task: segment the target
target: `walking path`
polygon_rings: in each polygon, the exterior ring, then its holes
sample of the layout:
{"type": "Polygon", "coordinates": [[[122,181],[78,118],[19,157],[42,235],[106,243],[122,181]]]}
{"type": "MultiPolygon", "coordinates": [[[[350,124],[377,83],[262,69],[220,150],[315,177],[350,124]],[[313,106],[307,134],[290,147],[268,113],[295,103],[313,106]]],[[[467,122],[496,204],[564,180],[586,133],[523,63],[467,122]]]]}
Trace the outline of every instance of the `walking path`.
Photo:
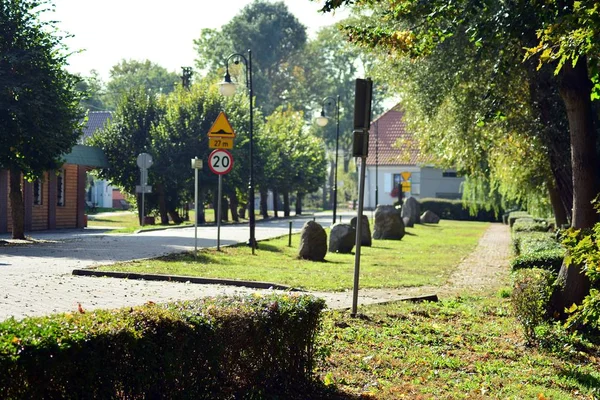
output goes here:
{"type": "MultiPolygon", "coordinates": [[[[0,246],[0,321],[10,317],[21,318],[29,316],[77,310],[79,303],[84,309],[115,308],[142,304],[148,301],[161,302],[190,299],[207,296],[240,294],[270,291],[221,285],[202,285],[187,283],[164,282],[75,276],[70,274],[73,269],[135,258],[153,257],[170,252],[190,250],[190,239],[194,234],[193,228],[185,229],[156,231],[135,235],[100,235],[87,232],[66,241],[54,240],[48,235],[48,241],[34,246],[0,246]]],[[[359,291],[359,305],[369,304],[427,294],[436,294],[440,297],[452,296],[465,291],[486,290],[502,285],[508,273],[510,234],[507,226],[499,224],[491,224],[473,253],[464,259],[444,286],[397,289],[367,289],[359,291]]],[[[314,294],[325,299],[330,308],[349,308],[352,303],[352,291],[337,293],[327,293],[315,292],[314,294]]],[[[247,236],[247,228],[240,226],[222,227],[222,237],[229,238],[221,244],[243,242],[247,236]]],[[[260,223],[255,231],[257,239],[285,234],[287,229],[260,223]]],[[[206,230],[199,231],[198,247],[214,246],[214,235],[206,230]]]]}

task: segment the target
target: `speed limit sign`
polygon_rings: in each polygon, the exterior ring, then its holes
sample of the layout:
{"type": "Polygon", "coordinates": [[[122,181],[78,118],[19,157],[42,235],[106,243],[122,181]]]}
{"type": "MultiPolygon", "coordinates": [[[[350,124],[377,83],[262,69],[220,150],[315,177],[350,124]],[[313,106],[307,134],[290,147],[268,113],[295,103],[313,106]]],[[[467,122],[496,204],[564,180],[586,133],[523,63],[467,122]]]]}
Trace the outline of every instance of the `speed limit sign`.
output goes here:
{"type": "Polygon", "coordinates": [[[230,172],[233,166],[233,158],[230,152],[226,150],[222,149],[215,149],[209,156],[209,167],[212,172],[218,175],[222,175],[226,174],[230,172]]]}

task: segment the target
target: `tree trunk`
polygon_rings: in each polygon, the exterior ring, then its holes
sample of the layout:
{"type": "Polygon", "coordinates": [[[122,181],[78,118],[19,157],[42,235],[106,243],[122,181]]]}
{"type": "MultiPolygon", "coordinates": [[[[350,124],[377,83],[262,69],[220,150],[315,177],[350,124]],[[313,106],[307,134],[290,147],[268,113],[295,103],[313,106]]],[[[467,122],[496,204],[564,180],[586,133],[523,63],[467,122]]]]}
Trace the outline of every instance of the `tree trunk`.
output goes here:
{"type": "Polygon", "coordinates": [[[327,202],[327,181],[326,179],[323,185],[322,200],[322,204],[323,210],[327,210],[328,209],[327,202]]]}
{"type": "MultiPolygon", "coordinates": [[[[597,170],[598,166],[596,150],[596,135],[594,131],[590,96],[592,86],[588,76],[586,58],[581,56],[575,66],[568,62],[563,67],[560,74],[560,94],[565,104],[568,118],[571,143],[571,156],[573,188],[573,204],[572,227],[579,229],[591,228],[597,222],[598,216],[592,203],[599,190],[597,170]]],[[[580,304],[584,297],[589,293],[590,285],[588,277],[583,273],[581,265],[572,265],[568,267],[563,264],[557,279],[557,286],[553,298],[554,311],[562,315],[565,308],[570,307],[573,303],[580,304]]]]}
{"type": "MultiPolygon", "coordinates": [[[[183,222],[183,220],[176,208],[169,208],[167,212],[174,224],[179,225],[183,222]]],[[[161,216],[161,220],[162,222],[162,218],[161,216]]]]}
{"type": "Polygon", "coordinates": [[[289,193],[288,191],[284,191],[283,194],[283,205],[284,217],[289,217],[290,215],[290,204],[289,193]]]}
{"type": "Polygon", "coordinates": [[[262,191],[261,189],[260,194],[260,205],[261,215],[262,215],[265,220],[269,217],[268,212],[268,192],[266,191],[262,191]]]}
{"type": "Polygon", "coordinates": [[[221,200],[221,220],[226,222],[229,220],[228,217],[229,202],[227,198],[228,197],[223,196],[220,200],[221,200]]]}
{"type": "Polygon", "coordinates": [[[167,209],[167,205],[165,191],[163,184],[156,184],[156,190],[158,197],[158,201],[159,213],[161,221],[161,225],[168,225],[169,221],[169,210],[167,209]]]}
{"type": "Polygon", "coordinates": [[[205,194],[204,190],[199,190],[198,195],[198,203],[199,204],[195,205],[195,209],[197,209],[197,215],[195,216],[197,224],[206,224],[206,216],[204,210],[204,202],[205,194]]]}
{"type": "Polygon", "coordinates": [[[563,226],[568,224],[568,220],[566,212],[559,193],[556,187],[552,182],[549,182],[548,185],[549,194],[554,213],[556,227],[559,228],[563,226]]]}
{"type": "Polygon", "coordinates": [[[12,239],[25,239],[24,230],[24,219],[25,213],[21,181],[21,174],[20,170],[10,169],[10,195],[12,223],[12,239]]]}
{"type": "Polygon", "coordinates": [[[304,196],[304,194],[299,192],[297,194],[295,208],[295,213],[297,216],[302,214],[302,200],[304,196]]]}
{"type": "Polygon", "coordinates": [[[238,211],[239,203],[236,195],[235,192],[232,192],[228,194],[229,200],[229,206],[231,213],[232,217],[232,221],[239,222],[239,216],[238,211]]]}
{"type": "Polygon", "coordinates": [[[275,218],[278,218],[278,193],[274,188],[272,192],[273,194],[273,213],[275,218]]]}
{"type": "MultiPolygon", "coordinates": [[[[528,74],[530,93],[530,102],[532,107],[539,116],[541,123],[539,137],[546,148],[550,169],[555,182],[549,182],[549,186],[554,186],[561,202],[551,199],[556,215],[566,214],[566,219],[571,222],[573,203],[573,189],[569,131],[567,126],[568,118],[565,108],[565,104],[560,95],[557,81],[554,75],[552,66],[546,66],[541,70],[537,70],[537,63],[530,63],[528,70],[528,74]],[[558,205],[562,203],[563,211],[557,210],[558,205]]],[[[537,43],[537,38],[531,38],[531,43],[537,43]]]]}

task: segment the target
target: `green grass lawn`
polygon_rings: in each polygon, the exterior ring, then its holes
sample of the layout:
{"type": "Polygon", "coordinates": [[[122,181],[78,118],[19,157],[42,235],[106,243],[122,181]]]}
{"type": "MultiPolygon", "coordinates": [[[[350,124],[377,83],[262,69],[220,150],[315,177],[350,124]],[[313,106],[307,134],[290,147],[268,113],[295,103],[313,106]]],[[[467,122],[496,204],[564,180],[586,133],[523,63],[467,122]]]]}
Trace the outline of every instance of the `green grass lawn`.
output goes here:
{"type": "MultiPolygon", "coordinates": [[[[354,255],[328,253],[325,262],[315,262],[298,259],[299,234],[293,236],[292,247],[288,247],[288,236],[260,242],[256,254],[252,256],[249,248],[243,245],[223,248],[220,252],[215,249],[200,250],[196,261],[191,253],[177,254],[155,259],[130,262],[101,267],[101,270],[208,277],[271,282],[309,290],[336,291],[351,289],[353,284],[354,255]]],[[[407,229],[407,234],[401,241],[385,240],[374,240],[372,247],[361,247],[361,288],[393,288],[442,284],[462,259],[474,249],[480,237],[489,225],[488,223],[444,220],[438,225],[419,225],[407,229]]]]}
{"type": "Polygon", "coordinates": [[[521,327],[512,314],[510,300],[494,293],[480,297],[460,297],[436,303],[413,303],[401,302],[384,305],[360,307],[361,318],[351,318],[348,312],[334,311],[326,312],[322,329],[318,338],[319,376],[324,383],[346,398],[403,399],[600,399],[600,346],[566,335],[559,339],[551,339],[555,350],[525,346],[521,327]]]}
{"type": "MultiPolygon", "coordinates": [[[[114,233],[131,233],[138,230],[153,229],[160,227],[167,227],[163,225],[145,225],[143,228],[139,223],[137,213],[129,212],[123,212],[113,215],[98,215],[88,219],[88,227],[109,227],[114,229],[109,232],[114,233]]],[[[208,208],[205,212],[205,216],[208,224],[214,222],[214,211],[208,208]]],[[[190,219],[179,226],[190,226],[194,224],[194,211],[189,211],[190,219]]],[[[171,222],[168,226],[172,227],[176,225],[171,222]]],[[[160,222],[160,218],[156,218],[156,222],[160,222]]]]}

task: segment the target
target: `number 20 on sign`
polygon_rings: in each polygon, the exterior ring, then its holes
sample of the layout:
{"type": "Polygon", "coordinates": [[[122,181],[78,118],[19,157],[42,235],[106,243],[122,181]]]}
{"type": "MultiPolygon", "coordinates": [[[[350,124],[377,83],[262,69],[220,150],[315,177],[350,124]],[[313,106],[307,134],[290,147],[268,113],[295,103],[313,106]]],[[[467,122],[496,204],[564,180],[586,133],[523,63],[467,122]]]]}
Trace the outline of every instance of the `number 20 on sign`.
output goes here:
{"type": "Polygon", "coordinates": [[[209,167],[213,173],[218,175],[222,175],[226,174],[230,172],[233,166],[233,158],[230,152],[226,150],[222,149],[216,149],[210,153],[209,158],[209,167]]]}

